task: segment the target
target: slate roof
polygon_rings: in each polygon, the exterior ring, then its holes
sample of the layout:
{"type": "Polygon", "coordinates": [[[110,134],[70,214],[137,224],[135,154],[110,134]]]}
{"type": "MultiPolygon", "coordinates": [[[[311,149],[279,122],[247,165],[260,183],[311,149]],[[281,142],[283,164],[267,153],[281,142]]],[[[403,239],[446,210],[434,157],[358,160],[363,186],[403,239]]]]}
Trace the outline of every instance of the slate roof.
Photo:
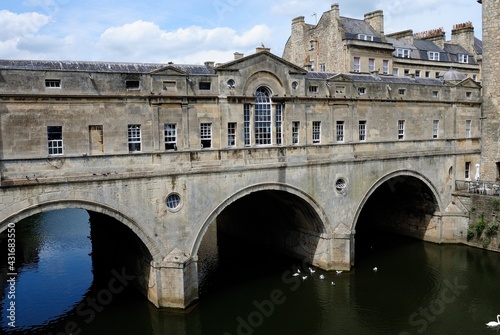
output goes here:
{"type": "Polygon", "coordinates": [[[420,78],[422,77],[416,78],[407,77],[387,76],[376,76],[369,74],[359,74],[350,73],[342,75],[354,81],[365,82],[381,82],[389,84],[391,83],[406,84],[410,84],[431,85],[444,86],[443,82],[439,79],[429,78],[420,78]]]}
{"type": "Polygon", "coordinates": [[[73,61],[59,61],[37,60],[0,60],[0,69],[40,70],[69,71],[95,72],[118,73],[127,73],[144,74],[170,66],[193,75],[209,75],[215,73],[213,69],[203,65],[190,65],[168,64],[138,63],[112,62],[73,61]]]}
{"type": "Polygon", "coordinates": [[[381,35],[369,24],[366,21],[362,20],[344,17],[340,17],[341,23],[344,30],[344,37],[347,39],[358,39],[358,34],[363,34],[373,36],[375,42],[382,42],[381,35]]]}

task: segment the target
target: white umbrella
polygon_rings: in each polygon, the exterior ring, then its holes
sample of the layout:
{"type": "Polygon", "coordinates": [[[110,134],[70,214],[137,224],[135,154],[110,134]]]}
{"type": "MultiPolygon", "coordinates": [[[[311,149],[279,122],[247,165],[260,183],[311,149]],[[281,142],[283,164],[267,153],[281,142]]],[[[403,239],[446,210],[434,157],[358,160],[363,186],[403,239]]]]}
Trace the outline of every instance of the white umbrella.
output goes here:
{"type": "Polygon", "coordinates": [[[480,164],[476,164],[475,167],[476,165],[475,179],[477,182],[480,178],[480,164]]]}

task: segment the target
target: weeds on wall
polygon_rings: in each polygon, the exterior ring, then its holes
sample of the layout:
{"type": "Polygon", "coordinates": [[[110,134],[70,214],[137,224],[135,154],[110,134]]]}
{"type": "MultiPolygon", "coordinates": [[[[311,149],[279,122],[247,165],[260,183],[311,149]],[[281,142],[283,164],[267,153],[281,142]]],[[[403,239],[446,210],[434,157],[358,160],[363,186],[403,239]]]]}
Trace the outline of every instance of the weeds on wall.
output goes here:
{"type": "MultiPolygon", "coordinates": [[[[476,223],[469,225],[467,232],[467,241],[472,242],[480,243],[483,248],[487,248],[490,244],[492,240],[498,233],[500,227],[500,223],[496,219],[492,222],[488,222],[485,218],[485,214],[481,212],[480,219],[476,223]]],[[[498,243],[498,237],[497,240],[498,243]]]]}

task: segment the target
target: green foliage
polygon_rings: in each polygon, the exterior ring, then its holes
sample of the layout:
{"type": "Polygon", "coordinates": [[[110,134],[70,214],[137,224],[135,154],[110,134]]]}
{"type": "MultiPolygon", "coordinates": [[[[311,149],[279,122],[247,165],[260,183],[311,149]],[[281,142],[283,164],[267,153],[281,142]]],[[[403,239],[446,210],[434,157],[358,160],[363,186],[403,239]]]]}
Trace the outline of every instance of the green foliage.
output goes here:
{"type": "Polygon", "coordinates": [[[492,200],[492,207],[495,211],[499,211],[500,209],[500,200],[496,199],[492,200]]]}
{"type": "Polygon", "coordinates": [[[481,214],[481,219],[475,224],[475,228],[476,236],[480,237],[485,228],[487,224],[487,221],[484,220],[484,213],[481,214]]]}
{"type": "Polygon", "coordinates": [[[486,229],[485,231],[486,235],[490,237],[497,233],[499,229],[500,225],[499,223],[495,221],[496,222],[491,222],[486,225],[486,229]]]}
{"type": "Polygon", "coordinates": [[[470,241],[473,237],[474,239],[475,234],[475,230],[473,226],[469,226],[467,230],[467,241],[470,241]]]}

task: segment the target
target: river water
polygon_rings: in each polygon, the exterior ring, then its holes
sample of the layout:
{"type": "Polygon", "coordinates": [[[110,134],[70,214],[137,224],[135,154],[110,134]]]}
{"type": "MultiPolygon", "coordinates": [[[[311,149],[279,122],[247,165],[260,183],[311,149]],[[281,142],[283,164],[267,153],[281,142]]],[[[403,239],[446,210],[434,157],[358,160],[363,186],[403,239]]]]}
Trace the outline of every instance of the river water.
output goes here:
{"type": "MultiPolygon", "coordinates": [[[[106,283],[93,282],[89,217],[85,210],[67,209],[40,214],[16,224],[16,239],[17,275],[15,279],[15,299],[9,299],[6,255],[2,261],[2,315],[0,333],[17,334],[90,334],[94,335],[127,334],[164,335],[205,334],[209,335],[262,334],[492,334],[500,331],[486,327],[485,322],[495,320],[500,311],[500,254],[458,245],[438,245],[400,237],[372,235],[369,241],[356,240],[366,248],[358,250],[355,267],[349,272],[328,272],[317,269],[312,274],[306,264],[261,250],[242,242],[231,243],[221,237],[215,246],[205,242],[198,268],[203,275],[200,286],[200,302],[187,313],[158,310],[132,288],[106,295],[106,283]],[[15,328],[9,326],[9,303],[15,300],[15,328]],[[92,305],[94,297],[100,297],[101,304],[92,305]],[[301,275],[293,276],[297,269],[301,269],[301,275]]],[[[4,235],[1,241],[4,254],[6,240],[4,235]]]]}

